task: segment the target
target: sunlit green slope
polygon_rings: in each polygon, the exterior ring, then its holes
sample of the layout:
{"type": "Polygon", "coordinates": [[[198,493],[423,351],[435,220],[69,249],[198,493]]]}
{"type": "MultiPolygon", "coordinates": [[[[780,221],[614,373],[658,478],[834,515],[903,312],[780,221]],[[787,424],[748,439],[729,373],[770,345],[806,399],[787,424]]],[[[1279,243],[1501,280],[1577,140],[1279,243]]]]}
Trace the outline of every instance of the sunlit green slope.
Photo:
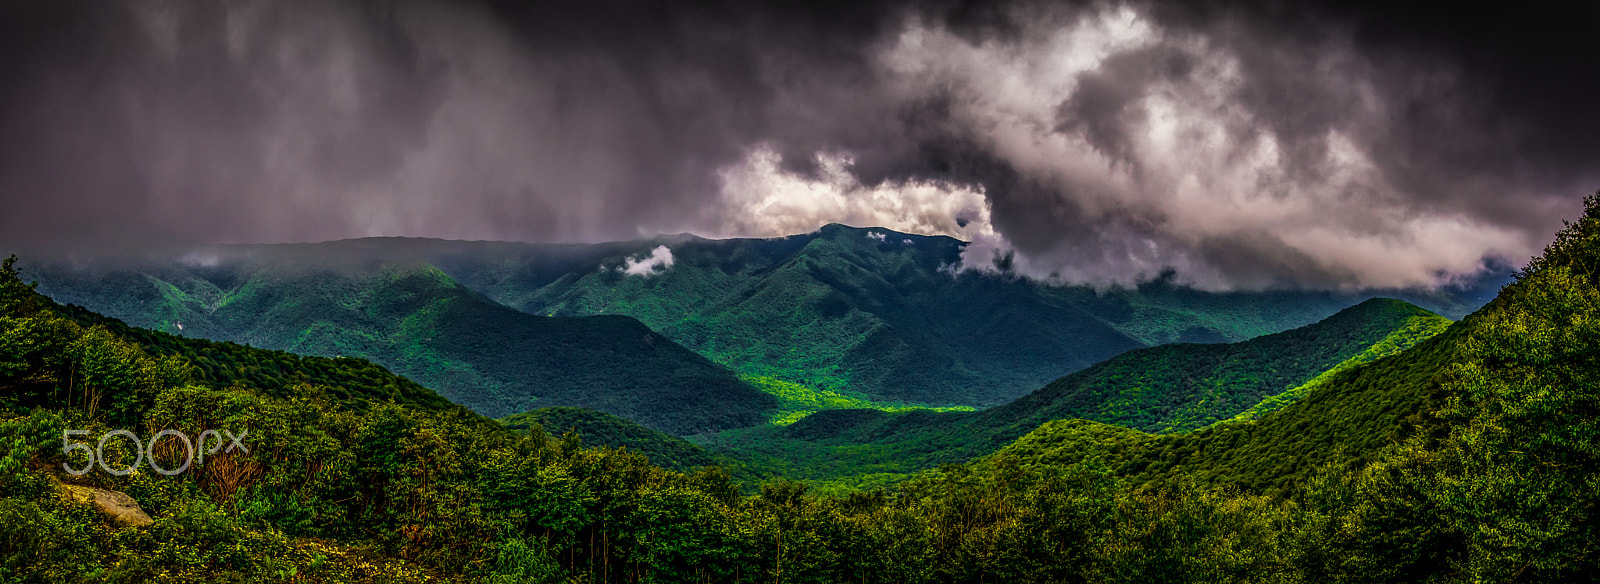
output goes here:
{"type": "Polygon", "coordinates": [[[721,461],[709,452],[681,438],[647,428],[629,420],[590,409],[563,407],[553,407],[534,410],[501,418],[498,422],[510,429],[524,433],[536,427],[555,438],[571,433],[578,435],[584,445],[624,448],[644,454],[654,465],[683,472],[692,472],[701,467],[718,465],[721,461]]]}
{"type": "Polygon", "coordinates": [[[1081,419],[1050,421],[999,452],[1032,464],[1061,465],[1092,460],[1104,465],[1135,484],[1157,486],[1179,480],[1277,495],[1291,492],[1328,464],[1340,472],[1356,469],[1376,460],[1388,447],[1414,434],[1442,404],[1441,378],[1458,356],[1470,322],[1464,321],[1408,350],[1361,365],[1337,370],[1316,380],[1303,397],[1254,421],[1225,423],[1183,434],[1157,435],[1081,419]]]}

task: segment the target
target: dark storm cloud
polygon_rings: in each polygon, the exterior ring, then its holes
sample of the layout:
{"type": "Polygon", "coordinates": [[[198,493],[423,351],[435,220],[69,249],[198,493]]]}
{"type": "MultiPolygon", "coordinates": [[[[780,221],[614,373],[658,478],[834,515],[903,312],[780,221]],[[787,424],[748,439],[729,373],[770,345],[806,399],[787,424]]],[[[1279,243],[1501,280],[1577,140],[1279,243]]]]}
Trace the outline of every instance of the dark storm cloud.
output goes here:
{"type": "Polygon", "coordinates": [[[992,269],[997,255],[1028,276],[1125,284],[1175,267],[1183,280],[1207,287],[1419,285],[1477,268],[1484,256],[1525,256],[1535,249],[1598,181],[1595,55],[1579,33],[1592,8],[1550,7],[1509,15],[1417,4],[1189,3],[751,3],[291,2],[126,1],[0,3],[0,239],[15,245],[106,247],[163,243],[306,241],[374,235],[526,240],[602,240],[685,230],[711,235],[780,235],[838,221],[968,237],[967,269],[992,269]]]}
{"type": "MultiPolygon", "coordinates": [[[[1124,282],[1177,266],[1181,279],[1207,287],[1306,285],[1321,287],[1424,285],[1477,268],[1485,256],[1527,257],[1597,181],[1594,112],[1580,100],[1544,94],[1593,94],[1595,51],[1584,46],[1573,22],[1594,22],[1570,10],[1483,15],[1501,22],[1498,30],[1462,10],[1410,12],[1405,6],[1357,7],[1128,4],[1051,5],[1022,3],[991,12],[980,27],[963,27],[932,19],[914,22],[884,54],[905,95],[946,94],[919,124],[931,128],[906,167],[951,173],[952,180],[985,185],[996,236],[975,247],[974,264],[1013,247],[1024,272],[1076,280],[1124,282]],[[1547,31],[1513,21],[1529,16],[1558,25],[1547,31]],[[1506,39],[1506,28],[1531,34],[1506,39]],[[1539,34],[1567,35],[1551,43],[1539,34]]],[[[869,169],[896,166],[869,160],[869,169]]]]}
{"type": "Polygon", "coordinates": [[[228,2],[151,0],[142,2],[14,3],[7,8],[10,62],[0,180],[11,208],[2,226],[10,239],[54,244],[170,240],[225,241],[299,241],[379,234],[546,240],[593,240],[694,225],[705,197],[716,193],[716,169],[739,158],[763,134],[769,109],[780,108],[784,80],[767,78],[843,60],[809,52],[827,45],[785,11],[781,23],[707,7],[674,10],[661,3],[577,3],[558,9],[528,5],[409,2],[228,2]]]}

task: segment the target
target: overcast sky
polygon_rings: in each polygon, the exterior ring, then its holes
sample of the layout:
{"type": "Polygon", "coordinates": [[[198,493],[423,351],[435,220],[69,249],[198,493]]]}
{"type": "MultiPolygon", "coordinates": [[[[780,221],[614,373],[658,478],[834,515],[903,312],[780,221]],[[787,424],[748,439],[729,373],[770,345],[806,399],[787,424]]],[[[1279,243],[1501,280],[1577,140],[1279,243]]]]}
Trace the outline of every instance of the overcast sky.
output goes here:
{"type": "Polygon", "coordinates": [[[101,249],[209,243],[300,242],[383,235],[528,241],[604,241],[686,231],[713,237],[786,235],[837,222],[972,240],[962,267],[991,270],[998,254],[1026,275],[1071,282],[1130,283],[1174,268],[1181,280],[1207,289],[1423,287],[1476,271],[1489,256],[1525,262],[1600,185],[1600,55],[1594,2],[1473,12],[1466,4],[1157,3],[1119,2],[685,4],[674,2],[433,2],[185,0],[0,0],[0,241],[9,246],[101,249]]]}

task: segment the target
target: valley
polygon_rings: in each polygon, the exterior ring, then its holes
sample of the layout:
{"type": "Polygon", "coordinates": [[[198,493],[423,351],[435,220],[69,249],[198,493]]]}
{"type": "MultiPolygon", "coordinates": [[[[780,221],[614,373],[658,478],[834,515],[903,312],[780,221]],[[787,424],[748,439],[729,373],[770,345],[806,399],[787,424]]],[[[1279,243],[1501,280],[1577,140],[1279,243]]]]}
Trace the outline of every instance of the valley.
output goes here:
{"type": "MultiPolygon", "coordinates": [[[[848,399],[787,424],[760,423],[683,438],[593,409],[549,406],[492,420],[371,362],[350,356],[316,357],[143,329],[42,295],[27,285],[8,259],[0,279],[0,436],[12,446],[0,465],[0,510],[5,534],[52,542],[77,532],[97,547],[12,548],[4,569],[57,575],[82,566],[128,578],[172,577],[172,567],[135,561],[145,547],[178,545],[203,559],[177,572],[179,579],[258,578],[291,570],[327,580],[556,579],[572,574],[623,582],[613,567],[663,580],[729,579],[785,561],[797,579],[952,582],[980,578],[1049,580],[1075,574],[1106,582],[1131,572],[1215,581],[1262,573],[1345,582],[1402,581],[1429,574],[1495,576],[1509,559],[1537,552],[1537,577],[1564,581],[1587,573],[1594,479],[1600,468],[1593,446],[1595,312],[1600,293],[1589,266],[1600,265],[1600,196],[1490,304],[1455,322],[1401,299],[1366,299],[1311,324],[1232,343],[1176,343],[1134,349],[1056,379],[1012,402],[976,411],[861,409],[848,399]],[[249,427],[253,447],[185,476],[121,475],[59,476],[61,429],[83,426],[100,433],[116,428],[249,427]],[[151,528],[109,526],[84,506],[50,495],[58,481],[126,493],[151,512],[151,528]],[[496,538],[492,547],[438,545],[482,536],[496,538]],[[1525,534],[1513,545],[1500,538],[1508,529],[1525,534]]],[[[374,271],[385,285],[315,272],[288,280],[341,290],[303,299],[325,319],[397,314],[420,320],[450,280],[440,271],[390,261],[374,271]]],[[[276,270],[264,268],[210,314],[226,324],[232,308],[274,298],[276,270]]],[[[477,299],[496,318],[554,319],[583,324],[608,317],[538,317],[477,299]]],[[[379,331],[393,338],[413,338],[401,326],[379,331]]],[[[457,288],[454,303],[478,293],[457,288]]]]}
{"type": "Polygon", "coordinates": [[[787,427],[734,430],[700,440],[769,472],[769,476],[813,481],[817,487],[847,489],[890,481],[943,464],[960,463],[994,452],[1054,420],[1075,420],[1109,425],[1138,436],[1200,434],[1234,425],[1236,418],[1262,415],[1293,402],[1347,371],[1403,351],[1448,329],[1452,321],[1399,300],[1375,299],[1347,309],[1319,323],[1234,344],[1176,344],[1132,351],[1055,381],[1011,403],[977,412],[940,413],[925,411],[890,413],[868,410],[840,410],[817,413],[787,427]]]}

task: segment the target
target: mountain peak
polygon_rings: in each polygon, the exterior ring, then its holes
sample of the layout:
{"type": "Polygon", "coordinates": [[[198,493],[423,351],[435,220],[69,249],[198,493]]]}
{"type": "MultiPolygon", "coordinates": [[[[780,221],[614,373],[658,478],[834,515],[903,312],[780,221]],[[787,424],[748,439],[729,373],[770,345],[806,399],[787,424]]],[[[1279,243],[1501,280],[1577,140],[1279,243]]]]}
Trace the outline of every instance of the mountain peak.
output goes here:
{"type": "Polygon", "coordinates": [[[1380,297],[1375,297],[1344,309],[1331,316],[1328,320],[1358,316],[1369,316],[1386,312],[1390,312],[1412,316],[1439,316],[1438,314],[1406,301],[1392,298],[1380,297]]]}
{"type": "Polygon", "coordinates": [[[890,232],[886,229],[871,227],[857,227],[839,223],[829,223],[819,228],[817,232],[825,234],[846,233],[863,233],[873,231],[879,231],[890,232]]]}

